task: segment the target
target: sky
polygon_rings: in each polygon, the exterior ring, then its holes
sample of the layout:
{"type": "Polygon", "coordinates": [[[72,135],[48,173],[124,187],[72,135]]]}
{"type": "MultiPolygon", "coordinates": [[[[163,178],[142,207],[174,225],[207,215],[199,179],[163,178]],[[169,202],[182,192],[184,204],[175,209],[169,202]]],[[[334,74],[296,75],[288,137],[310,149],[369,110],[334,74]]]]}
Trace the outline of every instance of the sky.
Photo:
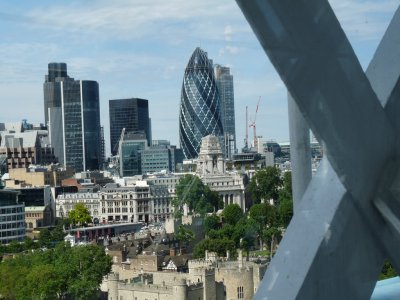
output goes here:
{"type": "MultiPolygon", "coordinates": [[[[13,122],[25,119],[34,124],[44,123],[43,84],[49,62],[66,62],[69,76],[81,80],[95,80],[99,82],[100,92],[101,122],[105,129],[106,148],[109,154],[109,125],[108,100],[136,97],[148,99],[153,139],[169,139],[173,145],[179,145],[178,118],[183,73],[190,56],[196,47],[201,47],[215,63],[230,67],[234,78],[235,106],[237,145],[242,148],[246,130],[245,113],[247,105],[250,119],[254,119],[257,103],[261,97],[257,118],[257,134],[269,140],[288,141],[287,93],[285,87],[256,38],[234,0],[204,0],[198,1],[176,0],[124,0],[112,1],[98,0],[84,1],[66,0],[52,1],[48,0],[34,1],[25,0],[13,1],[0,0],[0,122],[13,122]]],[[[400,4],[400,0],[330,0],[331,5],[365,70],[395,11],[400,4]]]]}

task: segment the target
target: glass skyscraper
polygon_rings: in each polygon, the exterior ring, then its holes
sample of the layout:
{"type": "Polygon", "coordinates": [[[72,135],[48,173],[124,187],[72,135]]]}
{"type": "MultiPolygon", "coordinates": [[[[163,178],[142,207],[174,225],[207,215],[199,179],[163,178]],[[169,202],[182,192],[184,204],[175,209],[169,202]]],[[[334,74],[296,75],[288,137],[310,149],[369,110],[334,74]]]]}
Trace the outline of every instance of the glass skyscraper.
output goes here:
{"type": "Polygon", "coordinates": [[[141,131],[146,134],[147,144],[149,147],[151,144],[151,128],[150,124],[148,100],[137,98],[131,98],[129,99],[123,99],[109,100],[110,135],[111,151],[112,155],[116,155],[118,151],[118,145],[121,135],[122,129],[125,128],[125,132],[136,132],[141,131]]]}
{"type": "Polygon", "coordinates": [[[120,170],[120,176],[123,177],[132,176],[142,174],[141,163],[141,151],[147,149],[147,140],[145,134],[142,132],[126,132],[119,141],[119,156],[120,164],[119,162],[120,170]]]}
{"type": "Polygon", "coordinates": [[[226,157],[231,158],[236,151],[236,144],[235,121],[234,94],[233,77],[230,73],[230,68],[221,66],[217,64],[214,67],[216,81],[220,95],[221,103],[221,114],[223,126],[225,137],[225,150],[224,150],[226,157]]]}
{"type": "Polygon", "coordinates": [[[97,81],[75,80],[67,75],[67,68],[65,63],[49,63],[49,72],[44,82],[45,117],[49,130],[50,141],[54,149],[55,154],[63,165],[74,168],[76,172],[99,169],[102,162],[102,148],[100,119],[99,88],[97,81]]]}
{"type": "Polygon", "coordinates": [[[222,145],[224,140],[224,136],[220,110],[220,97],[216,83],[213,70],[212,61],[208,58],[207,53],[198,47],[194,51],[185,70],[183,79],[181,97],[179,123],[180,144],[186,158],[197,158],[199,153],[202,137],[209,135],[214,135],[220,138],[222,145]]]}

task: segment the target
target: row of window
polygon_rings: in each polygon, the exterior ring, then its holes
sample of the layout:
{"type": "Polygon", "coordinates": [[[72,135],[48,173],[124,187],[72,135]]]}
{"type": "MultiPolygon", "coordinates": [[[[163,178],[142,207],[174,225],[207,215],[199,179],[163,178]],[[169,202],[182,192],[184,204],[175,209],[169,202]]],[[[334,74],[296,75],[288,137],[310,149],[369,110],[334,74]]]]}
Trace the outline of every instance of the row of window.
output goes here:
{"type": "Polygon", "coordinates": [[[19,230],[15,230],[3,231],[1,232],[1,236],[2,238],[9,237],[7,238],[11,237],[25,235],[25,229],[17,229],[19,230]]]}
{"type": "Polygon", "coordinates": [[[12,223],[5,223],[1,224],[1,229],[3,230],[16,228],[20,228],[25,226],[25,223],[23,222],[16,222],[12,223]]]}
{"type": "Polygon", "coordinates": [[[42,217],[42,213],[27,213],[26,212],[25,217],[30,217],[37,218],[42,217]]]}
{"type": "Polygon", "coordinates": [[[6,214],[16,213],[20,213],[24,211],[23,208],[24,207],[13,207],[11,208],[4,208],[0,209],[0,213],[1,215],[6,214]]]}
{"type": "Polygon", "coordinates": [[[22,214],[18,214],[20,215],[12,215],[4,216],[0,216],[0,222],[9,222],[18,220],[22,220],[24,219],[24,215],[22,214]]]}

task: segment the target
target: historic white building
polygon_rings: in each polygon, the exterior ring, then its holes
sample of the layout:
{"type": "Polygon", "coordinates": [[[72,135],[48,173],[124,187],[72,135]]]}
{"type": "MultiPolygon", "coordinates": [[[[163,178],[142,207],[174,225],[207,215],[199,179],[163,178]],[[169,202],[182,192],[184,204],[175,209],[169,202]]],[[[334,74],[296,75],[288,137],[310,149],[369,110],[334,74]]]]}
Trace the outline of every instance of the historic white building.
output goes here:
{"type": "Polygon", "coordinates": [[[145,181],[136,181],[135,185],[122,187],[117,184],[108,184],[97,193],[83,193],[63,194],[58,196],[56,203],[56,215],[61,218],[67,217],[70,210],[74,209],[76,204],[81,203],[85,204],[93,218],[93,222],[105,223],[114,222],[143,222],[164,221],[169,218],[173,211],[171,201],[171,197],[167,187],[150,185],[145,181]]]}
{"type": "Polygon", "coordinates": [[[196,173],[202,180],[206,184],[213,190],[218,192],[224,202],[224,205],[233,204],[238,204],[243,209],[245,209],[245,194],[244,176],[236,171],[226,173],[225,160],[219,141],[219,139],[215,136],[210,135],[202,138],[202,142],[199,156],[197,160],[197,166],[196,173]]]}

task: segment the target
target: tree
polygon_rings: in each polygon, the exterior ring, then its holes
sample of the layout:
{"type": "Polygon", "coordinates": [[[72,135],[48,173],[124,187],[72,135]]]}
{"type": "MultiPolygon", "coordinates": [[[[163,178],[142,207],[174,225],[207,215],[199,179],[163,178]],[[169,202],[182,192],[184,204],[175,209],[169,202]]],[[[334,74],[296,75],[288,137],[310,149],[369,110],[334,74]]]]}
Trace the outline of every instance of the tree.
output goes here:
{"type": "Polygon", "coordinates": [[[238,204],[228,204],[224,209],[222,214],[224,218],[224,222],[229,224],[234,225],[244,216],[243,211],[238,204]]]}
{"type": "Polygon", "coordinates": [[[39,244],[41,247],[45,247],[49,248],[51,246],[52,242],[52,237],[50,232],[48,228],[43,228],[45,229],[41,229],[39,235],[39,239],[38,237],[39,244]]]}
{"type": "Polygon", "coordinates": [[[0,264],[0,294],[6,299],[60,299],[64,298],[73,299],[94,299],[98,296],[99,286],[104,276],[111,271],[112,260],[110,256],[106,255],[103,248],[95,245],[90,245],[71,248],[69,244],[63,242],[58,244],[55,248],[43,251],[39,250],[25,254],[19,254],[13,259],[6,260],[0,264]]]}
{"type": "Polygon", "coordinates": [[[75,208],[70,211],[69,210],[68,216],[71,221],[74,225],[78,224],[79,225],[83,225],[91,222],[91,218],[92,219],[89,211],[86,206],[82,203],[77,203],[79,204],[76,204],[75,208]]]}
{"type": "Polygon", "coordinates": [[[214,214],[213,215],[207,216],[204,221],[204,228],[206,235],[211,230],[216,230],[220,228],[220,217],[214,214]]]}
{"type": "Polygon", "coordinates": [[[66,236],[66,233],[65,233],[62,225],[60,224],[59,223],[51,232],[51,236],[53,241],[59,242],[60,241],[64,241],[64,237],[66,236]]]}
{"type": "Polygon", "coordinates": [[[293,215],[293,204],[292,187],[292,183],[291,172],[285,172],[283,178],[283,186],[281,190],[279,192],[279,209],[278,207],[280,221],[281,225],[286,228],[289,224],[293,215]]]}
{"type": "Polygon", "coordinates": [[[267,201],[271,200],[278,201],[279,191],[282,185],[282,180],[280,176],[280,171],[277,167],[273,167],[269,166],[269,167],[262,169],[258,170],[255,174],[251,179],[249,184],[247,188],[248,191],[251,195],[255,203],[259,203],[263,201],[267,201]]]}
{"type": "Polygon", "coordinates": [[[204,258],[205,256],[205,252],[206,250],[214,252],[216,252],[218,256],[223,257],[226,255],[226,254],[228,250],[233,258],[236,254],[236,247],[234,241],[224,238],[222,239],[205,239],[201,241],[194,247],[193,256],[195,258],[204,258]]]}
{"type": "Polygon", "coordinates": [[[185,226],[184,225],[180,225],[178,228],[177,232],[175,234],[175,239],[179,241],[179,242],[181,248],[181,243],[183,243],[187,245],[190,242],[195,239],[195,235],[194,232],[185,226]]]}
{"type": "Polygon", "coordinates": [[[179,182],[176,187],[176,193],[177,197],[173,200],[173,204],[175,208],[176,217],[179,217],[182,213],[183,207],[186,203],[190,212],[197,213],[204,216],[206,213],[210,213],[218,210],[218,209],[223,207],[223,203],[216,191],[212,191],[208,186],[204,185],[200,178],[193,175],[188,174],[180,178],[179,182]]]}
{"type": "Polygon", "coordinates": [[[398,276],[397,272],[396,271],[393,267],[389,260],[385,260],[385,261],[380,274],[379,276],[379,280],[387,279],[390,278],[398,276]]]}
{"type": "Polygon", "coordinates": [[[270,252],[271,258],[272,260],[273,250],[275,246],[275,240],[280,236],[281,232],[277,227],[271,227],[264,229],[262,235],[262,239],[266,242],[270,244],[270,252]]]}

